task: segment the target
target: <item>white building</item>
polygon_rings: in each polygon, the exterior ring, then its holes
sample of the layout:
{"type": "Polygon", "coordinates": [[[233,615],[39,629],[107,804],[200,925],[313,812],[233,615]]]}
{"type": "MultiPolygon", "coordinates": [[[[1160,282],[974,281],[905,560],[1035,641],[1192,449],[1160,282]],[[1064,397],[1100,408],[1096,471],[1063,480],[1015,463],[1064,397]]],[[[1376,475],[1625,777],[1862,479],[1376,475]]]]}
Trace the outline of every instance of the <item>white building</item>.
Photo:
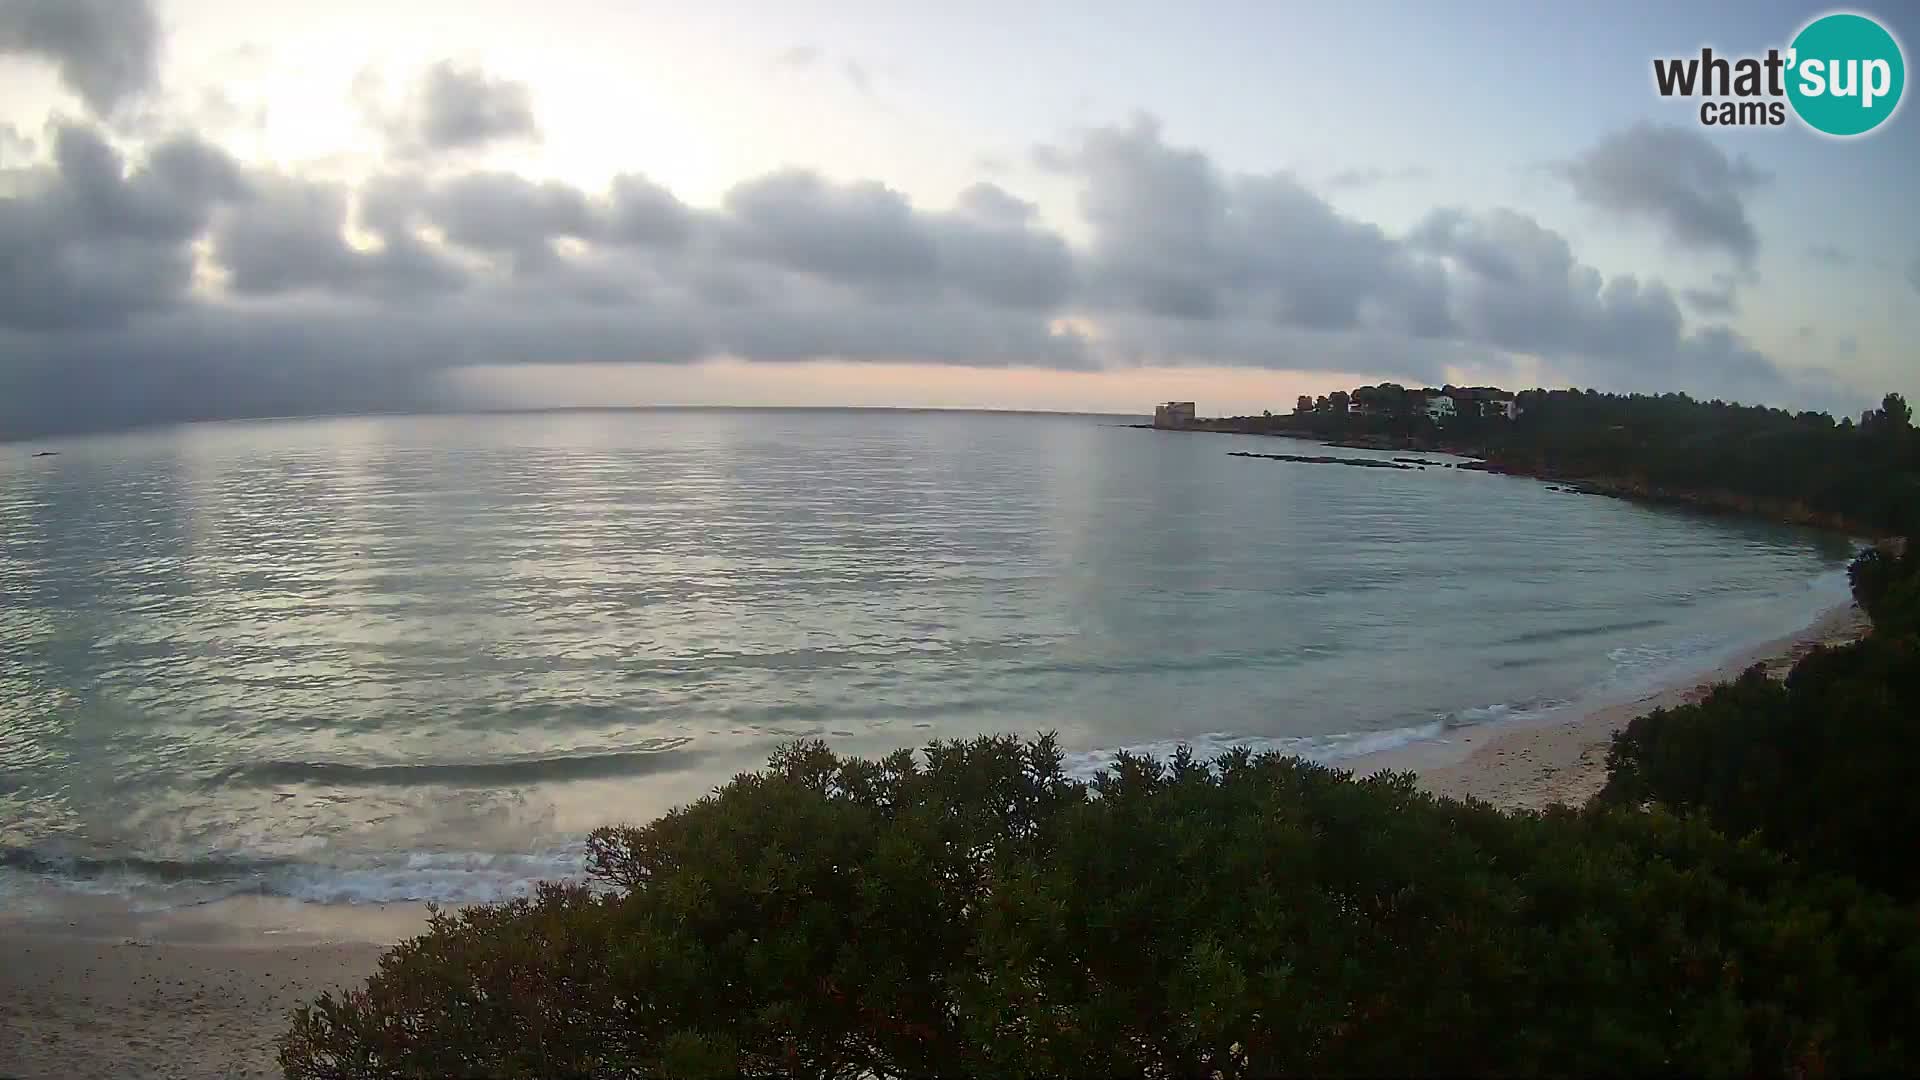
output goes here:
{"type": "Polygon", "coordinates": [[[1437,423],[1446,418],[1456,416],[1456,409],[1453,397],[1444,393],[1426,394],[1425,410],[1430,419],[1437,423]]]}
{"type": "Polygon", "coordinates": [[[1188,426],[1195,419],[1196,407],[1194,402],[1168,402],[1155,407],[1154,426],[1160,428],[1180,428],[1188,426]]]}

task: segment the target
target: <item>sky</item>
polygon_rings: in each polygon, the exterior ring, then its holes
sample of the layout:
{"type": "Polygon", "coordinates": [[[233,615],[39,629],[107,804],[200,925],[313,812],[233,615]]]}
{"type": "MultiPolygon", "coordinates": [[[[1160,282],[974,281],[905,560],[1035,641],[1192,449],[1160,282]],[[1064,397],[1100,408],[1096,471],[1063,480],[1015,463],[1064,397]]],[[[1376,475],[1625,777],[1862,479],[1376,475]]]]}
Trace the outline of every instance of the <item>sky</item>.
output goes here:
{"type": "MultiPolygon", "coordinates": [[[[1852,414],[1891,390],[1920,394],[1920,221],[1907,190],[1920,160],[1920,121],[1907,106],[1867,137],[1832,139],[1802,126],[1707,128],[1692,104],[1653,91],[1654,57],[1763,54],[1830,7],[1786,4],[1526,3],[902,3],[393,0],[0,0],[0,440],[188,419],[468,407],[655,404],[885,405],[1144,412],[1158,399],[1193,399],[1207,415],[1289,408],[1295,396],[1382,380],[1666,391],[1852,414]]],[[[1860,7],[1905,42],[1920,41],[1920,8],[1860,7]]]]}

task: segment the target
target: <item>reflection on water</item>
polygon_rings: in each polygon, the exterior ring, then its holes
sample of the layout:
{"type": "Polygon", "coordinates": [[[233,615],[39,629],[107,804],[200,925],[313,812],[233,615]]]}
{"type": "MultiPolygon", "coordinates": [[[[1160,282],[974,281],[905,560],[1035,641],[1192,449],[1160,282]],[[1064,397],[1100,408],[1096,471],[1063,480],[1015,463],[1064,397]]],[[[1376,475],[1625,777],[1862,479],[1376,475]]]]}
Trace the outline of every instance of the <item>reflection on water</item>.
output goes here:
{"type": "Polygon", "coordinates": [[[1139,432],[1089,418],[811,411],[692,411],[230,423],[75,441],[45,460],[6,446],[0,464],[0,873],[153,879],[242,881],[322,897],[484,893],[569,863],[584,828],[691,800],[787,738],[816,735],[858,753],[978,732],[1056,730],[1077,751],[1187,739],[1283,745],[1321,754],[1559,700],[1785,630],[1811,610],[1810,581],[1834,597],[1846,545],[1796,530],[1675,515],[1479,473],[1334,469],[1227,457],[1259,439],[1139,432]]]}

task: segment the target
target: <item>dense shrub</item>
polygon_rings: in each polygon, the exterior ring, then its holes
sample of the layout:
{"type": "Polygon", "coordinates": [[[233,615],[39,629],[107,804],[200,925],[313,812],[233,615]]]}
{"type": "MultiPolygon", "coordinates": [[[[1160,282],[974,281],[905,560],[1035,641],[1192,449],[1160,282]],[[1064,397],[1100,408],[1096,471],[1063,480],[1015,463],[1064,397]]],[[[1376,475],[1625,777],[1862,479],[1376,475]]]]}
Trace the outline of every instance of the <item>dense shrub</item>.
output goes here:
{"type": "Polygon", "coordinates": [[[1702,814],[1730,836],[1757,835],[1769,845],[1808,863],[1846,874],[1907,900],[1920,899],[1920,862],[1913,859],[1914,839],[1920,830],[1920,659],[1920,639],[1913,635],[1920,609],[1920,560],[1869,548],[1849,568],[1856,599],[1875,621],[1871,637],[1840,648],[1816,650],[1798,663],[1782,685],[1755,669],[1696,704],[1640,716],[1613,739],[1601,802],[1616,805],[1659,803],[1677,812],[1702,814]]]}
{"type": "Polygon", "coordinates": [[[819,744],[797,745],[703,800],[646,826],[596,832],[591,863],[602,887],[548,887],[536,899],[437,917],[427,934],[392,951],[366,988],[302,1009],[282,1043],[282,1063],[293,1080],[423,1076],[1244,1076],[1283,1073],[1796,1073],[1899,1071],[1911,1060],[1913,1004],[1920,992],[1920,930],[1911,914],[1845,880],[1811,876],[1756,843],[1732,843],[1697,820],[1621,810],[1514,815],[1419,794],[1406,774],[1357,780],[1295,759],[1232,753],[1205,768],[1183,753],[1165,765],[1128,757],[1088,784],[1067,778],[1053,742],[993,738],[868,761],[839,759],[819,744]]]}
{"type": "Polygon", "coordinates": [[[1867,548],[1849,567],[1849,579],[1855,599],[1873,621],[1876,632],[1886,635],[1920,634],[1920,553],[1903,543],[1898,551],[1880,547],[1867,548]]]}

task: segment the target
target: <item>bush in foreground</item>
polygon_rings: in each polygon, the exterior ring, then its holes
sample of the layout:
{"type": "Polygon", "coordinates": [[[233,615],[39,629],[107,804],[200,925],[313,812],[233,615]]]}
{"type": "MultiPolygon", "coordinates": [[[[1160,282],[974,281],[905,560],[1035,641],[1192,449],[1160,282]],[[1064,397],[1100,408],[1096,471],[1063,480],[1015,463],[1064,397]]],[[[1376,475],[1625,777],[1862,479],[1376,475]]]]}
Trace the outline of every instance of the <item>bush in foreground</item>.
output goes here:
{"type": "Polygon", "coordinates": [[[1904,541],[1898,551],[1873,546],[1861,552],[1849,567],[1849,581],[1855,600],[1872,620],[1877,633],[1890,636],[1920,633],[1920,552],[1904,541]]]}
{"type": "Polygon", "coordinates": [[[1755,843],[1732,843],[1702,824],[1655,811],[1511,815],[1419,794],[1406,774],[1359,780],[1294,759],[1231,753],[1205,768],[1183,753],[1167,765],[1126,757],[1089,784],[1066,777],[1053,741],[994,738],[869,761],[837,758],[819,743],[792,747],[707,798],[644,827],[597,831],[591,865],[602,887],[546,887],[535,899],[438,916],[426,934],[391,951],[365,989],[319,998],[282,1038],[281,1063],[292,1080],[360,1080],[408,1076],[1246,1076],[1282,1073],[1818,1073],[1902,1070],[1910,1063],[1912,1004],[1920,993],[1920,930],[1911,914],[1845,880],[1810,876],[1755,843]]]}
{"type": "Polygon", "coordinates": [[[1869,548],[1849,568],[1855,596],[1874,621],[1869,638],[1839,648],[1817,649],[1797,663],[1784,683],[1768,679],[1756,668],[1732,684],[1722,684],[1700,703],[1641,715],[1613,738],[1601,803],[1622,806],[1662,805],[1676,812],[1702,815],[1729,836],[1755,835],[1771,847],[1816,867],[1851,876],[1904,900],[1920,900],[1920,860],[1914,859],[1914,838],[1920,834],[1920,636],[1920,560],[1869,548]]]}

